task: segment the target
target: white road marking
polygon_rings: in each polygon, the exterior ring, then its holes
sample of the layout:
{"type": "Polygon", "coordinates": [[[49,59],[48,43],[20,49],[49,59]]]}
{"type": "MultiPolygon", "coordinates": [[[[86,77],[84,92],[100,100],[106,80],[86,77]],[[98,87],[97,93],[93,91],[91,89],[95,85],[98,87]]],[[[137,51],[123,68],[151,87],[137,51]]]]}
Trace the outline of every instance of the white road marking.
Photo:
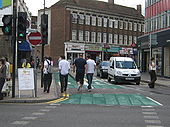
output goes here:
{"type": "Polygon", "coordinates": [[[159,117],[157,116],[144,116],[145,119],[159,119],[159,117]]]}
{"type": "Polygon", "coordinates": [[[143,108],[153,108],[153,106],[140,106],[143,108]]]}
{"type": "Polygon", "coordinates": [[[44,115],[46,113],[35,112],[31,114],[35,115],[44,115]]]}
{"type": "Polygon", "coordinates": [[[62,104],[49,104],[52,106],[60,106],[62,104]]]}
{"type": "Polygon", "coordinates": [[[68,82],[68,86],[69,85],[72,83],[68,82]]]}
{"type": "Polygon", "coordinates": [[[55,106],[47,106],[44,108],[49,108],[53,109],[57,107],[55,106]]]}
{"type": "Polygon", "coordinates": [[[40,111],[45,112],[49,112],[51,110],[47,109],[40,109],[40,111]]]}
{"type": "Polygon", "coordinates": [[[142,112],[143,114],[148,115],[157,115],[157,113],[155,112],[142,112]]]}
{"type": "Polygon", "coordinates": [[[39,117],[24,117],[21,119],[26,120],[34,120],[38,118],[39,117]]]}
{"type": "Polygon", "coordinates": [[[153,125],[147,125],[147,127],[163,127],[165,126],[161,126],[153,125]]]}
{"type": "Polygon", "coordinates": [[[162,104],[149,97],[145,97],[147,98],[161,106],[164,106],[162,104]]]}
{"type": "Polygon", "coordinates": [[[29,124],[29,121],[15,121],[12,123],[10,124],[20,125],[24,125],[29,124]]]}
{"type": "Polygon", "coordinates": [[[161,121],[159,120],[145,120],[145,123],[150,124],[161,124],[161,121]]]}
{"type": "Polygon", "coordinates": [[[142,111],[155,111],[155,109],[142,109],[142,111]]]}

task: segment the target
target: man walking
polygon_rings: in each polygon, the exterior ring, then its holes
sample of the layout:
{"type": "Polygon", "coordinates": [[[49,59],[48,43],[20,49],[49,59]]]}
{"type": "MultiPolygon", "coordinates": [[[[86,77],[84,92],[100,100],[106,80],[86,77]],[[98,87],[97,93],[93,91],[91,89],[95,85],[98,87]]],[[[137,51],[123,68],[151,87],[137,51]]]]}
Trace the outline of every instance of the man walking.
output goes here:
{"type": "Polygon", "coordinates": [[[81,89],[84,83],[84,79],[85,69],[86,64],[87,64],[85,59],[83,59],[83,54],[81,54],[80,53],[79,58],[76,59],[73,64],[74,65],[73,68],[73,72],[75,72],[75,66],[76,68],[76,78],[75,76],[76,80],[76,81],[78,85],[78,92],[80,89],[80,87],[81,89]]]}
{"type": "Polygon", "coordinates": [[[90,92],[92,88],[91,86],[93,78],[93,75],[95,71],[96,64],[94,60],[92,60],[90,56],[87,56],[87,60],[86,73],[87,78],[88,82],[88,91],[90,92]]]}
{"type": "Polygon", "coordinates": [[[60,76],[61,90],[61,96],[63,97],[67,97],[67,93],[66,93],[68,82],[68,75],[70,68],[70,64],[66,59],[65,61],[65,56],[60,56],[61,60],[59,62],[59,68],[60,76]]]}
{"type": "Polygon", "coordinates": [[[157,81],[156,72],[156,65],[154,60],[156,60],[152,57],[150,62],[149,65],[149,72],[151,80],[149,84],[148,83],[149,87],[150,88],[154,88],[155,84],[156,79],[157,81]]]}

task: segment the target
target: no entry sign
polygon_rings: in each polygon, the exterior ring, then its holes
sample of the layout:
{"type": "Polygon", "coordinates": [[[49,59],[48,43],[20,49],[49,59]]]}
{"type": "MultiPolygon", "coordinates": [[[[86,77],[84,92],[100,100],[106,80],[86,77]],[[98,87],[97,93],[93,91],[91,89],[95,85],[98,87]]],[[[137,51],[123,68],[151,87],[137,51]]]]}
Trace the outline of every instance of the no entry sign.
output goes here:
{"type": "Polygon", "coordinates": [[[41,43],[42,39],[40,32],[31,32],[28,36],[28,38],[29,42],[33,45],[37,45],[41,43]]]}

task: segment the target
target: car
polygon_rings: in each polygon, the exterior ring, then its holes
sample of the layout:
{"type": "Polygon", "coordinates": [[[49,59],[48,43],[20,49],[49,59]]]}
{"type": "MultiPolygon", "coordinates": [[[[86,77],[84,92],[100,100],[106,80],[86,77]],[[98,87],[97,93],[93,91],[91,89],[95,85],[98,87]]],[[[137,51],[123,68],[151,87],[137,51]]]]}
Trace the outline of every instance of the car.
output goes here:
{"type": "Polygon", "coordinates": [[[108,73],[109,61],[104,61],[100,62],[97,66],[97,76],[102,77],[100,78],[107,77],[108,73]]]}
{"type": "Polygon", "coordinates": [[[110,82],[112,78],[113,80],[114,78],[115,83],[128,82],[135,82],[137,86],[138,84],[139,86],[141,78],[141,74],[137,66],[136,65],[135,61],[132,58],[128,57],[111,57],[110,60],[110,65],[108,69],[108,82],[110,82]]]}

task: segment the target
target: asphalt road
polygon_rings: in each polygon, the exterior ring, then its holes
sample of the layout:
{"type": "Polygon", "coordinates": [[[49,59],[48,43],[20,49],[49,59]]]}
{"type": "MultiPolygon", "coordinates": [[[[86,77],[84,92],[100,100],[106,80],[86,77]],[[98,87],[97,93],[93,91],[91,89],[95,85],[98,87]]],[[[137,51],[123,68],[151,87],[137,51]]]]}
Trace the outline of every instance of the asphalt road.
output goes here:
{"type": "Polygon", "coordinates": [[[0,127],[23,127],[21,126],[28,127],[169,127],[170,125],[170,91],[169,87],[156,86],[156,89],[149,89],[146,84],[142,83],[139,86],[131,84],[124,85],[129,91],[141,94],[149,97],[157,101],[163,105],[161,106],[117,106],[95,105],[85,105],[63,104],[0,104],[0,127]]]}

